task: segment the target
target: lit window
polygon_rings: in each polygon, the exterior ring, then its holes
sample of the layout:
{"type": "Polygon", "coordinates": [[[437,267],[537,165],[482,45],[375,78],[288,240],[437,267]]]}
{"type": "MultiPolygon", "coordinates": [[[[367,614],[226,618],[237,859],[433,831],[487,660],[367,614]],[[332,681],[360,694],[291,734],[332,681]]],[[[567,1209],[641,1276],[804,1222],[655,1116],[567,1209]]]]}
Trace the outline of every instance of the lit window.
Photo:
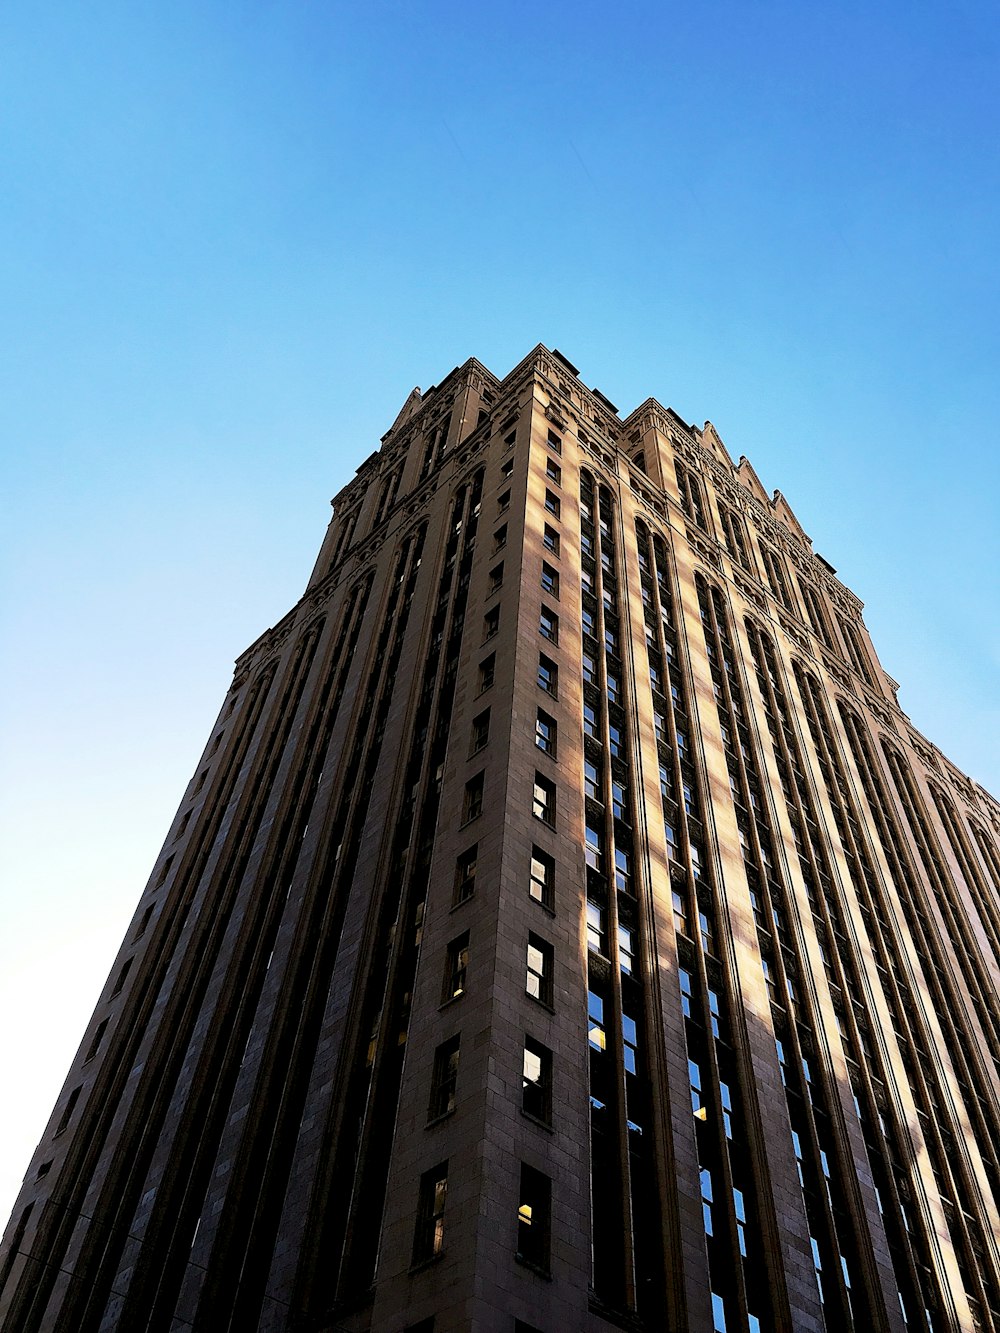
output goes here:
{"type": "Polygon", "coordinates": [[[442,1253],[444,1236],[444,1213],[447,1188],[447,1161],[421,1175],[412,1257],[413,1264],[425,1262],[442,1253]]]}
{"type": "Polygon", "coordinates": [[[445,1002],[465,994],[469,957],[469,932],[466,931],[451,941],[447,947],[444,995],[445,1002]]]}
{"type": "Polygon", "coordinates": [[[453,1111],[455,1106],[460,1040],[459,1036],[455,1036],[436,1048],[435,1053],[428,1116],[428,1120],[434,1120],[453,1111]]]}
{"type": "Polygon", "coordinates": [[[516,1256],[519,1261],[544,1272],[549,1268],[551,1188],[551,1182],[547,1176],[522,1163],[517,1218],[517,1249],[516,1256]]]}
{"type": "Polygon", "coordinates": [[[597,1051],[604,1052],[607,1046],[606,1031],[604,1025],[604,1006],[602,998],[593,992],[588,991],[588,1042],[591,1048],[597,1051]]]}
{"type": "Polygon", "coordinates": [[[553,859],[537,847],[533,847],[530,868],[529,894],[531,898],[545,906],[551,908],[554,895],[554,884],[555,864],[553,859]]]}
{"type": "Polygon", "coordinates": [[[551,945],[536,935],[529,933],[527,951],[526,990],[528,995],[544,1004],[551,1006],[553,993],[553,949],[551,945]]]}
{"type": "Polygon", "coordinates": [[[586,905],[586,924],[588,948],[599,954],[604,953],[604,909],[592,900],[588,899],[586,905]]]}
{"type": "Polygon", "coordinates": [[[635,941],[635,933],[632,929],[619,925],[618,930],[618,947],[619,965],[622,972],[631,975],[634,969],[635,941]]]}
{"type": "Polygon", "coordinates": [[[522,1111],[547,1124],[551,1122],[552,1060],[552,1053],[544,1046],[526,1035],[523,1052],[522,1079],[522,1111]]]}

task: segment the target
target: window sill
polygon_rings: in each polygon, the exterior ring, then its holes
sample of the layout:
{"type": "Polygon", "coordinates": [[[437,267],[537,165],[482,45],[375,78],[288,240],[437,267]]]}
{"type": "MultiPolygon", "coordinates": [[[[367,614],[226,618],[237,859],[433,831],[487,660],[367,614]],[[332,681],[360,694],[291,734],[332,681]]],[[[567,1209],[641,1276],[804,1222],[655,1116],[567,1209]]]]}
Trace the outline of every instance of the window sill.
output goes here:
{"type": "Polygon", "coordinates": [[[442,1250],[429,1258],[413,1261],[408,1270],[409,1275],[416,1275],[441,1261],[444,1257],[446,1251],[442,1250]]]}
{"type": "Polygon", "coordinates": [[[553,1135],[555,1131],[551,1123],[543,1120],[527,1111],[522,1108],[520,1112],[521,1116],[531,1123],[553,1135]]]}
{"type": "Polygon", "coordinates": [[[454,1116],[456,1108],[452,1108],[442,1113],[427,1121],[425,1125],[425,1129],[430,1129],[438,1126],[454,1116]]]}
{"type": "Polygon", "coordinates": [[[515,1260],[518,1265],[526,1269],[535,1275],[542,1278],[547,1281],[552,1281],[551,1271],[547,1268],[544,1268],[525,1258],[519,1254],[515,1254],[515,1260]]]}
{"type": "Polygon", "coordinates": [[[556,1012],[555,1006],[547,1001],[532,995],[527,991],[525,991],[526,998],[530,999],[536,1004],[554,1016],[556,1012]]]}

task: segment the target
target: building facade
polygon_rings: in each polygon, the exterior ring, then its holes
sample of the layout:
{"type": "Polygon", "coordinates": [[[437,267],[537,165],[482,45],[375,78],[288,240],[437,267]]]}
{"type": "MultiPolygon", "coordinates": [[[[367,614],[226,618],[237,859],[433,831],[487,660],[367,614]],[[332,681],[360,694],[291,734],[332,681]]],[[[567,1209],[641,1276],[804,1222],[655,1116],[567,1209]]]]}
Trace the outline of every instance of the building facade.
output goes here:
{"type": "Polygon", "coordinates": [[[472,360],[405,404],[392,428],[341,494],[303,599],[244,654],[28,1174],[0,1252],[0,1327],[7,1333],[383,1333],[844,1330],[1000,1330],[997,1150],[1000,1143],[1000,806],[911,727],[873,650],[857,600],[808,540],[780,492],[768,497],[747,460],[734,464],[710,423],[697,430],[650,398],[625,419],[561,354],[539,347],[502,380],[472,360]]]}

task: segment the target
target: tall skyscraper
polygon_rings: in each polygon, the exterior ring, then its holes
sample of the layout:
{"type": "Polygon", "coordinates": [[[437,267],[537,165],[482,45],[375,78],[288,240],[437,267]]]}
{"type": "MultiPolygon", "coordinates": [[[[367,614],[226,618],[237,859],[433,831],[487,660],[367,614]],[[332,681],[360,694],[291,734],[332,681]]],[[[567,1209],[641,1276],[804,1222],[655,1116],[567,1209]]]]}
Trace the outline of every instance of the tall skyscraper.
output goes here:
{"type": "Polygon", "coordinates": [[[29,1171],[0,1253],[0,1325],[5,1333],[388,1333],[843,1330],[1000,1330],[997,1194],[1000,1133],[1000,806],[911,727],[874,652],[857,601],[811,544],[780,492],[768,497],[747,459],[734,464],[710,423],[697,430],[651,398],[625,418],[558,353],[539,347],[501,381],[473,359],[406,405],[342,493],[302,600],[245,652],[29,1171]]]}

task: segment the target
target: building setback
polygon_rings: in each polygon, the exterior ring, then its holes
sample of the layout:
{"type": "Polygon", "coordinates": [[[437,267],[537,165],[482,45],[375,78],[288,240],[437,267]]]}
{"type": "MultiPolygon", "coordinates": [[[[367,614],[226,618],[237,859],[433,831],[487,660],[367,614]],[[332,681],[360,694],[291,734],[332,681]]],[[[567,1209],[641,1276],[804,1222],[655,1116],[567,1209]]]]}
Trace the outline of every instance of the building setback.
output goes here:
{"type": "Polygon", "coordinates": [[[625,419],[561,354],[539,347],[501,381],[473,359],[406,403],[389,432],[341,494],[303,599],[244,654],[31,1166],[0,1251],[0,1327],[7,1333],[465,1333],[575,1333],[579,1331],[1000,1330],[997,1146],[1000,1142],[1000,806],[911,727],[873,650],[857,600],[812,547],[780,492],[769,498],[745,457],[735,466],[710,422],[699,431],[650,398],[625,419]]]}

